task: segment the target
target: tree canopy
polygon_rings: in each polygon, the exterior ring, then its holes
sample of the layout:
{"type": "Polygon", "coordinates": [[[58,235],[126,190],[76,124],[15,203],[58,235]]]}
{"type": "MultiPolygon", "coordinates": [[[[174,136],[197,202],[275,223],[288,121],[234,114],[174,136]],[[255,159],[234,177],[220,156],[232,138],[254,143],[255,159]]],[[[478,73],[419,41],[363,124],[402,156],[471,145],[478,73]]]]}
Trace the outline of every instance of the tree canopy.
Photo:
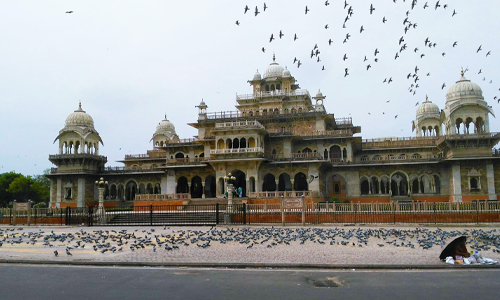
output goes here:
{"type": "Polygon", "coordinates": [[[44,175],[48,172],[46,171],[41,175],[27,176],[13,172],[4,173],[0,174],[0,207],[7,207],[13,200],[17,200],[19,202],[25,202],[29,200],[36,202],[34,203],[43,202],[49,202],[50,186],[50,180],[44,175]]]}

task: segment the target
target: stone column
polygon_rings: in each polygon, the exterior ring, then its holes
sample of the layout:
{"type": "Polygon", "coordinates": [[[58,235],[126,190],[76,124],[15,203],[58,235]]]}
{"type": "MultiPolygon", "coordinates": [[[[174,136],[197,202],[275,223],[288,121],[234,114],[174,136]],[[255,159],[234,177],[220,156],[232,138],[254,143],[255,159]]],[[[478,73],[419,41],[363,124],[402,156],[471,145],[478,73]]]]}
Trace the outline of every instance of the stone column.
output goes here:
{"type": "Polygon", "coordinates": [[[56,208],[60,208],[60,207],[62,200],[62,180],[61,178],[57,178],[57,183],[56,200],[56,208]]]}
{"type": "Polygon", "coordinates": [[[202,185],[202,199],[205,199],[205,183],[203,180],[202,185]]]}
{"type": "Polygon", "coordinates": [[[78,182],[77,199],[77,207],[85,207],[85,185],[86,183],[85,178],[78,178],[78,182]]]}
{"type": "Polygon", "coordinates": [[[497,200],[497,197],[495,192],[494,175],[494,168],[492,163],[488,163],[486,166],[488,193],[488,199],[491,200],[497,200]]]}
{"type": "Polygon", "coordinates": [[[353,160],[352,157],[352,146],[350,142],[348,142],[347,145],[347,161],[351,161],[353,160]]]}
{"type": "Polygon", "coordinates": [[[451,192],[452,196],[453,202],[462,202],[462,190],[461,183],[460,164],[458,163],[453,165],[452,166],[452,178],[451,178],[453,187],[452,194],[451,192]]]}
{"type": "Polygon", "coordinates": [[[279,189],[279,178],[277,181],[275,178],[276,188],[275,190],[278,191],[279,189]]]}
{"type": "Polygon", "coordinates": [[[250,180],[247,176],[246,181],[246,195],[242,195],[248,197],[250,190],[250,180]]]}

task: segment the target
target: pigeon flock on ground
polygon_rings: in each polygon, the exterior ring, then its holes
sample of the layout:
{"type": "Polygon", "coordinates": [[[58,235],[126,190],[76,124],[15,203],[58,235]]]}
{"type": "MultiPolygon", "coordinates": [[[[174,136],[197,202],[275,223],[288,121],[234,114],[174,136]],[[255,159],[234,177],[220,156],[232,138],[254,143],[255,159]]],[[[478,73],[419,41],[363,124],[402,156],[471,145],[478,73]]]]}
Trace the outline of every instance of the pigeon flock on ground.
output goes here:
{"type": "MultiPolygon", "coordinates": [[[[461,51],[460,47],[461,43],[468,43],[467,38],[457,31],[449,34],[458,36],[452,43],[442,41],[432,38],[432,32],[424,39],[420,40],[411,34],[419,29],[417,21],[411,17],[416,10],[424,11],[429,15],[428,19],[437,18],[436,13],[441,13],[438,18],[460,18],[460,12],[441,0],[435,1],[409,0],[392,0],[393,4],[405,6],[406,13],[402,15],[397,15],[392,11],[385,12],[377,8],[377,2],[372,3],[352,0],[332,1],[326,0],[322,9],[318,4],[312,9],[312,5],[294,6],[286,7],[290,10],[303,10],[303,18],[316,18],[315,11],[334,10],[344,9],[346,15],[341,28],[336,28],[335,32],[331,31],[332,38],[312,44],[309,53],[297,53],[293,60],[293,64],[299,67],[309,61],[318,65],[318,69],[325,70],[330,68],[335,72],[341,72],[344,77],[357,75],[352,72],[351,64],[364,64],[366,71],[370,71],[379,65],[383,68],[384,63],[396,63],[402,59],[416,61],[417,65],[408,70],[405,78],[399,78],[399,82],[408,82],[408,93],[415,96],[420,87],[420,83],[425,80],[433,85],[438,85],[442,91],[453,83],[439,82],[432,78],[432,68],[440,67],[426,62],[428,56],[446,58],[448,52],[461,51]],[[391,44],[387,44],[380,38],[379,44],[359,46],[360,38],[352,42],[357,44],[357,49],[362,47],[367,52],[359,58],[346,52],[340,57],[330,57],[323,59],[323,55],[331,55],[326,48],[330,47],[342,49],[345,44],[351,43],[352,39],[362,35],[371,34],[383,36],[385,32],[376,32],[366,33],[378,21],[391,32],[399,27],[401,31],[401,36],[391,44]],[[363,18],[363,24],[359,27],[350,26],[352,18],[363,18]],[[380,56],[381,52],[390,53],[393,61],[384,61],[380,56]],[[330,63],[331,65],[324,64],[323,61],[330,63]]],[[[299,28],[283,28],[276,32],[269,32],[268,39],[263,36],[262,40],[268,40],[267,46],[262,46],[260,50],[265,53],[273,43],[289,43],[291,50],[295,43],[299,43],[301,39],[295,31],[299,28]]],[[[242,9],[242,17],[235,22],[237,26],[251,26],[252,21],[256,22],[261,14],[268,13],[272,14],[274,9],[282,10],[282,7],[269,6],[264,2],[253,9],[247,5],[242,9]]],[[[489,59],[493,52],[482,45],[477,45],[473,53],[462,53],[466,56],[483,56],[489,59]]],[[[379,78],[382,84],[389,84],[398,79],[390,76],[379,78]]],[[[326,19],[323,28],[310,28],[317,31],[333,29],[326,19]]],[[[470,72],[483,73],[483,68],[476,66],[470,72]]],[[[494,101],[500,102],[500,91],[498,95],[492,95],[494,101]]],[[[483,81],[493,83],[493,80],[483,77],[483,81]]],[[[465,73],[470,70],[467,67],[462,69],[465,73]]],[[[418,106],[419,102],[414,105],[418,106]]]]}
{"type": "Polygon", "coordinates": [[[190,246],[205,249],[214,244],[242,244],[247,250],[264,248],[286,247],[293,244],[298,245],[317,244],[340,247],[364,247],[375,242],[380,247],[403,247],[428,250],[436,246],[441,247],[455,238],[463,235],[467,236],[467,245],[469,249],[481,251],[491,250],[500,254],[500,236],[496,230],[469,229],[448,231],[440,229],[419,228],[404,230],[397,229],[327,228],[225,228],[213,227],[209,229],[187,230],[183,229],[173,230],[169,233],[156,233],[155,229],[141,230],[97,230],[89,231],[82,229],[74,233],[56,233],[52,230],[47,232],[42,229],[35,231],[26,231],[22,228],[14,228],[0,229],[0,246],[25,245],[54,247],[54,255],[59,257],[61,249],[64,249],[67,256],[77,255],[80,249],[92,249],[103,254],[121,252],[127,248],[131,251],[178,251],[182,248],[190,246]]]}

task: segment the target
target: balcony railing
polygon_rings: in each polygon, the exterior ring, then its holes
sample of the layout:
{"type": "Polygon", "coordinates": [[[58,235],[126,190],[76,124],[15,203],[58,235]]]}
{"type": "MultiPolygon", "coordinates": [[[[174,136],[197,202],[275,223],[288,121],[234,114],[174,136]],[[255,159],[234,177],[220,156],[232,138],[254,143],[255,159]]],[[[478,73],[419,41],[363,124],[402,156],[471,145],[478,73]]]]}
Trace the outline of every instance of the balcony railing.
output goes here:
{"type": "Polygon", "coordinates": [[[135,201],[160,200],[186,200],[191,199],[191,195],[188,193],[180,193],[178,194],[136,194],[135,197],[135,201]]]}
{"type": "Polygon", "coordinates": [[[310,99],[310,95],[308,91],[304,89],[300,89],[302,90],[296,90],[290,91],[286,90],[264,91],[259,92],[252,94],[246,94],[238,95],[236,96],[236,100],[249,100],[267,97],[281,97],[286,96],[290,97],[295,96],[303,96],[307,95],[310,99]]]}
{"type": "Polygon", "coordinates": [[[400,147],[401,146],[434,146],[439,137],[394,137],[391,138],[366,139],[362,141],[364,149],[373,148],[400,147]]]}
{"type": "Polygon", "coordinates": [[[318,192],[314,191],[265,191],[263,192],[249,192],[249,198],[272,198],[291,197],[314,197],[318,196],[318,192]]]}
{"type": "Polygon", "coordinates": [[[197,164],[202,163],[208,160],[208,158],[202,157],[199,157],[195,158],[181,158],[167,159],[167,165],[182,165],[197,164]]]}
{"type": "Polygon", "coordinates": [[[346,117],[344,118],[335,118],[335,122],[337,126],[350,125],[354,124],[352,122],[352,118],[350,117],[346,117]]]}
{"type": "Polygon", "coordinates": [[[120,167],[107,167],[103,169],[101,173],[117,174],[122,173],[127,173],[142,172],[146,173],[147,172],[161,172],[165,171],[157,167],[145,168],[138,168],[120,167]]]}
{"type": "Polygon", "coordinates": [[[265,129],[265,127],[259,122],[255,120],[251,120],[251,121],[246,120],[244,121],[229,122],[217,123],[215,125],[215,130],[219,129],[238,128],[254,128],[265,129]]]}
{"type": "Polygon", "coordinates": [[[324,159],[320,154],[311,152],[312,153],[293,153],[289,155],[274,155],[270,157],[270,160],[277,161],[293,161],[314,160],[324,160],[324,159]]]}
{"type": "Polygon", "coordinates": [[[252,148],[243,148],[223,149],[218,149],[210,150],[210,154],[212,155],[213,153],[214,155],[221,154],[230,154],[249,153],[263,153],[264,151],[265,150],[261,147],[256,147],[252,148]]]}
{"type": "Polygon", "coordinates": [[[354,163],[371,163],[386,162],[384,163],[391,162],[410,162],[427,161],[431,161],[440,160],[441,158],[435,155],[430,154],[428,155],[412,155],[410,156],[406,155],[402,155],[394,156],[396,155],[378,156],[378,155],[371,158],[366,156],[361,157],[357,157],[354,159],[354,163]]]}
{"type": "Polygon", "coordinates": [[[314,130],[308,131],[293,129],[269,129],[268,131],[271,136],[288,135],[296,136],[311,137],[324,137],[322,136],[331,137],[337,137],[352,136],[353,134],[351,130],[347,129],[336,130],[324,131],[316,131],[314,130]]]}

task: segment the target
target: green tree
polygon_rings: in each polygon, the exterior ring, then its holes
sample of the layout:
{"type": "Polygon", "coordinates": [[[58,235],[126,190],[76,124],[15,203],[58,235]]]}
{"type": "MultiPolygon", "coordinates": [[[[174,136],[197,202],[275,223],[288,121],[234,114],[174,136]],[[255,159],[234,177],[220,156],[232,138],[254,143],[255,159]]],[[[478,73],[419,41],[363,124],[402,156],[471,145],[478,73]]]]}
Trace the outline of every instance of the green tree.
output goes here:
{"type": "Polygon", "coordinates": [[[6,207],[9,203],[15,199],[11,192],[8,191],[11,183],[17,178],[23,176],[22,174],[19,174],[12,171],[7,173],[0,174],[0,207],[6,207]]]}

